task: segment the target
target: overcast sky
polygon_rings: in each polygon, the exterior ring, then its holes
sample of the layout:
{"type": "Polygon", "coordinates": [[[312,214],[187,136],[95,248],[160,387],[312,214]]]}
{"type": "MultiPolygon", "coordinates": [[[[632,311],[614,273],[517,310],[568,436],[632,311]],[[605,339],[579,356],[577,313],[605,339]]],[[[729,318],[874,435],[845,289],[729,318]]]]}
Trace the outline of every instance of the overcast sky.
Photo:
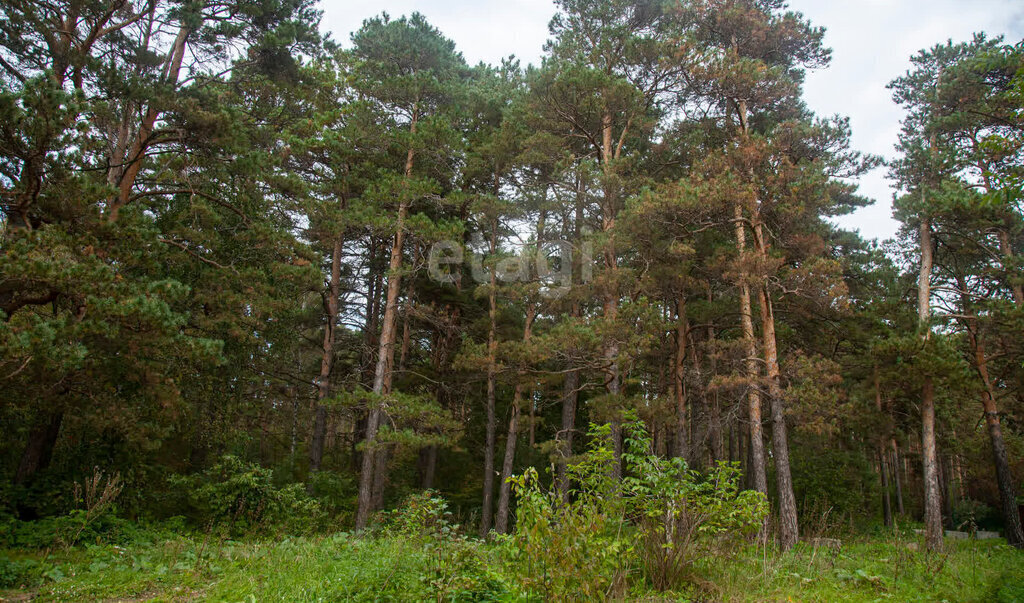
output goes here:
{"type": "MultiPolygon", "coordinates": [[[[834,50],[831,67],[808,74],[804,97],[813,111],[821,115],[839,114],[850,117],[855,149],[892,158],[902,114],[884,86],[909,68],[909,57],[921,49],[948,40],[967,41],[975,31],[983,31],[991,36],[1002,34],[1013,44],[1024,37],[1024,3],[1012,0],[791,0],[789,8],[803,13],[814,25],[826,27],[826,44],[834,50]]],[[[369,3],[324,0],[323,28],[336,40],[347,45],[350,33],[360,27],[362,20],[384,10],[394,17],[418,11],[453,41],[471,65],[481,61],[494,64],[513,53],[525,63],[538,63],[554,7],[550,0],[383,0],[372,9],[369,3]]],[[[865,237],[890,238],[898,227],[891,217],[891,192],[883,167],[861,179],[861,193],[876,200],[875,204],[839,221],[843,226],[859,229],[865,237]]]]}

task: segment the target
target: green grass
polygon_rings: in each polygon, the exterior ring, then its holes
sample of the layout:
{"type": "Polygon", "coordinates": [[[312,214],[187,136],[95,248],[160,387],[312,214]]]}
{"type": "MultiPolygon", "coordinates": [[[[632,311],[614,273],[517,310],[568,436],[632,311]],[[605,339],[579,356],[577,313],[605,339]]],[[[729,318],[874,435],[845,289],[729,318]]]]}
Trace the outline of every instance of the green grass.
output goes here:
{"type": "MultiPolygon", "coordinates": [[[[199,535],[155,539],[125,546],[93,545],[47,553],[36,551],[0,551],[0,579],[13,588],[0,590],[0,600],[81,601],[171,601],[194,600],[227,601],[494,601],[537,600],[520,591],[515,568],[503,559],[501,546],[460,539],[443,543],[399,538],[357,538],[340,534],[323,537],[238,542],[199,535]]],[[[938,556],[917,551],[917,540],[890,538],[845,542],[840,550],[804,546],[782,556],[752,546],[702,560],[696,569],[699,576],[690,587],[675,593],[653,593],[638,574],[631,576],[630,596],[650,600],[774,601],[1024,601],[1024,555],[996,541],[948,541],[948,551],[938,556]]]]}

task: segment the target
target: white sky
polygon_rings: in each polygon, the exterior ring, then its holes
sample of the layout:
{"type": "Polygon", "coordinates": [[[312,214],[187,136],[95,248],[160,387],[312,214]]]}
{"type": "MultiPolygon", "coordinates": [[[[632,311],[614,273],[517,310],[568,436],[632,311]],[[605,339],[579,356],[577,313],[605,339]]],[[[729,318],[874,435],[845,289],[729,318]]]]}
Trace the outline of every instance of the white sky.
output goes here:
{"type": "MultiPolygon", "coordinates": [[[[830,68],[808,74],[804,97],[812,110],[821,115],[840,114],[851,118],[854,149],[892,158],[902,114],[884,86],[910,68],[909,57],[919,50],[948,40],[967,41],[975,31],[1004,35],[1011,44],[1024,38],[1024,3],[1008,0],[790,0],[791,9],[804,13],[814,25],[826,27],[826,44],[834,50],[830,68]]],[[[470,65],[482,61],[494,64],[512,53],[526,63],[538,63],[554,7],[550,0],[384,0],[378,4],[323,0],[323,29],[332,33],[335,40],[347,45],[350,33],[358,28],[364,19],[385,10],[394,17],[419,11],[457,45],[470,65]]],[[[845,227],[859,229],[865,237],[891,238],[899,226],[891,217],[891,190],[883,167],[861,179],[861,193],[877,202],[839,221],[845,227]]]]}

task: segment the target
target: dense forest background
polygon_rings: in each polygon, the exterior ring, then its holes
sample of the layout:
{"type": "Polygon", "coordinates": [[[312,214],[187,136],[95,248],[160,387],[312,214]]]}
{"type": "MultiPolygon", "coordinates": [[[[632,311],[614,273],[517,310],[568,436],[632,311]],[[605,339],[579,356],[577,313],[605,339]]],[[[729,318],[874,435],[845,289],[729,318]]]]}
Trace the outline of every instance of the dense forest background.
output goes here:
{"type": "Polygon", "coordinates": [[[146,521],[182,516],[193,525],[268,520],[270,499],[292,518],[315,506],[332,528],[364,528],[412,492],[433,488],[479,534],[510,531],[517,512],[509,478],[536,466],[542,486],[572,497],[575,459],[597,440],[608,442],[608,475],[628,481],[629,426],[644,425],[648,452],[708,473],[723,461],[737,463],[743,488],[765,493],[773,511],[767,527],[784,549],[795,545],[802,529],[828,521],[852,527],[923,519],[929,548],[942,548],[942,529],[1000,529],[1010,544],[1023,545],[1017,496],[1024,468],[1024,44],[984,36],[923,50],[890,91],[906,112],[898,160],[889,164],[902,231],[892,242],[867,241],[830,220],[867,204],[852,182],[882,160],[850,149],[847,119],[813,115],[800,99],[804,73],[829,66],[822,31],[777,0],[558,0],[542,64],[470,65],[422,15],[372,17],[342,46],[319,33],[317,8],[304,0],[8,0],[0,8],[0,411],[0,522],[60,516],[80,506],[90,479],[94,496],[117,477],[119,514],[146,521]]]}

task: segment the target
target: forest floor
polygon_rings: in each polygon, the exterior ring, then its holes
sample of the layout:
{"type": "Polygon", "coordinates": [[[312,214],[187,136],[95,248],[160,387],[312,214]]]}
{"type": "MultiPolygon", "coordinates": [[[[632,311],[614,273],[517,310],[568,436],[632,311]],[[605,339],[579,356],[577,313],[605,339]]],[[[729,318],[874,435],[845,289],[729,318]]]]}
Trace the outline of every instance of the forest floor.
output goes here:
{"type": "MultiPolygon", "coordinates": [[[[530,601],[575,599],[571,593],[525,593],[517,568],[507,562],[502,546],[464,539],[440,543],[397,538],[360,538],[338,535],[265,541],[236,541],[200,535],[143,540],[125,546],[87,545],[47,552],[10,550],[0,551],[0,585],[0,601],[297,601],[530,601]]],[[[948,541],[945,554],[925,554],[912,536],[843,541],[842,547],[800,545],[787,555],[741,546],[727,555],[699,559],[687,586],[676,592],[656,592],[639,576],[629,576],[616,599],[654,601],[898,601],[1001,602],[1024,601],[1024,554],[1008,547],[1001,541],[948,541]]]]}

